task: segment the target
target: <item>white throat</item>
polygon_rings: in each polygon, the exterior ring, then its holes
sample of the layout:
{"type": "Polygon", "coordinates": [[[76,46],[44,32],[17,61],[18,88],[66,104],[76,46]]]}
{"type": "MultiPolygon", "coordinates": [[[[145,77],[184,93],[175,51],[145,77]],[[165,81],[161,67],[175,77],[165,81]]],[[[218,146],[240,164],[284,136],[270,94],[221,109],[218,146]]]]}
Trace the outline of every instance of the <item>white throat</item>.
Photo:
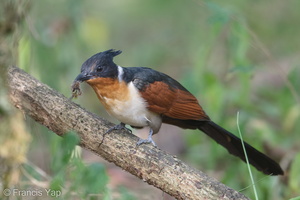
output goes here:
{"type": "Polygon", "coordinates": [[[123,79],[123,76],[124,72],[123,67],[119,66],[118,67],[118,79],[120,83],[123,79]]]}

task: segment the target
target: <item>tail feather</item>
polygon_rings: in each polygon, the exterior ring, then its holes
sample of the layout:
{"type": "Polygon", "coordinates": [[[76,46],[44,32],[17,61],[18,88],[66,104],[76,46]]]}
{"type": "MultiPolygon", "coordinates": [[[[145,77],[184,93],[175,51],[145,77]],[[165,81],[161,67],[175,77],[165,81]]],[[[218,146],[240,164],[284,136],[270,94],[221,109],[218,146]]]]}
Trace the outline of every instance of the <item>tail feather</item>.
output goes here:
{"type": "MultiPolygon", "coordinates": [[[[238,157],[246,162],[245,156],[240,138],[239,138],[211,121],[206,121],[198,125],[198,129],[202,131],[221,145],[228,150],[229,153],[238,157]]],[[[283,175],[283,171],[277,162],[276,162],[264,154],[260,152],[250,145],[245,142],[244,143],[248,159],[250,164],[252,165],[258,170],[268,175],[283,175]]]]}
{"type": "MultiPolygon", "coordinates": [[[[208,120],[201,121],[193,120],[182,120],[171,118],[163,115],[163,123],[171,124],[186,129],[198,129],[202,131],[207,135],[213,139],[219,144],[226,148],[230,154],[234,155],[246,162],[244,151],[242,146],[241,139],[216,124],[212,121],[208,120]]],[[[268,175],[283,175],[283,171],[277,162],[273,160],[266,155],[260,152],[250,145],[248,143],[244,142],[245,147],[248,159],[250,164],[252,165],[258,170],[268,175]]]]}

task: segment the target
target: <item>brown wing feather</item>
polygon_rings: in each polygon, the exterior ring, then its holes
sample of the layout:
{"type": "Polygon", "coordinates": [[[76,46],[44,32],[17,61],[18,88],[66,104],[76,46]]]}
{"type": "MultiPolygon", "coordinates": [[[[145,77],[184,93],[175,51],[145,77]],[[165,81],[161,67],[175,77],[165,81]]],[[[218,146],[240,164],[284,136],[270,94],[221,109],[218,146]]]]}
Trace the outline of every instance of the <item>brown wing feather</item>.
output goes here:
{"type": "Polygon", "coordinates": [[[210,119],[205,113],[202,108],[199,104],[197,99],[189,92],[174,88],[172,88],[167,84],[161,81],[157,81],[150,84],[141,92],[142,97],[147,101],[148,105],[148,109],[153,112],[161,114],[167,116],[171,118],[183,120],[191,120],[210,119]]]}

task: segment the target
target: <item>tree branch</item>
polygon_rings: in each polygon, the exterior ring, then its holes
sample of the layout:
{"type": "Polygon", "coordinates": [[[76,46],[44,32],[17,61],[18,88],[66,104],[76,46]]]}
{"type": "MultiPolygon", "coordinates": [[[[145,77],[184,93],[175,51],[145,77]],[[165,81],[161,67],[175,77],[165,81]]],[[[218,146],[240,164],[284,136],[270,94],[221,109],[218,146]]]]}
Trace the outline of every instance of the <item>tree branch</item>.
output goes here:
{"type": "Polygon", "coordinates": [[[109,122],[89,112],[82,108],[51,88],[35,79],[28,74],[16,67],[10,67],[8,70],[8,83],[10,90],[10,96],[14,105],[39,123],[44,125],[58,135],[62,135],[68,131],[75,131],[80,136],[81,140],[79,145],[95,153],[148,183],[179,199],[249,199],[242,194],[237,192],[214,179],[191,167],[181,161],[174,156],[170,155],[151,145],[143,145],[136,147],[137,137],[125,131],[114,131],[108,134],[103,137],[104,132],[114,125],[109,122]]]}

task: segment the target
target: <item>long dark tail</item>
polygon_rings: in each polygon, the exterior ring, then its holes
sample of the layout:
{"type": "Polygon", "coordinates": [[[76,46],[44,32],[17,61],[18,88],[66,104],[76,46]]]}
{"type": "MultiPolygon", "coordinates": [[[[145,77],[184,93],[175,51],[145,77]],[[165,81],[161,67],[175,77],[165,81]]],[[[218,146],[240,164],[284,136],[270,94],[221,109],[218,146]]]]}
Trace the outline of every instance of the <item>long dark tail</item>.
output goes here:
{"type": "MultiPolygon", "coordinates": [[[[246,161],[244,153],[242,146],[241,139],[224,129],[218,125],[211,121],[206,121],[198,125],[198,129],[202,131],[217,142],[228,150],[232,154],[238,157],[244,161],[246,161]]],[[[264,174],[271,175],[283,175],[283,171],[277,162],[276,162],[264,154],[260,152],[245,142],[244,143],[249,162],[252,165],[258,170],[263,172],[264,174]]]]}

